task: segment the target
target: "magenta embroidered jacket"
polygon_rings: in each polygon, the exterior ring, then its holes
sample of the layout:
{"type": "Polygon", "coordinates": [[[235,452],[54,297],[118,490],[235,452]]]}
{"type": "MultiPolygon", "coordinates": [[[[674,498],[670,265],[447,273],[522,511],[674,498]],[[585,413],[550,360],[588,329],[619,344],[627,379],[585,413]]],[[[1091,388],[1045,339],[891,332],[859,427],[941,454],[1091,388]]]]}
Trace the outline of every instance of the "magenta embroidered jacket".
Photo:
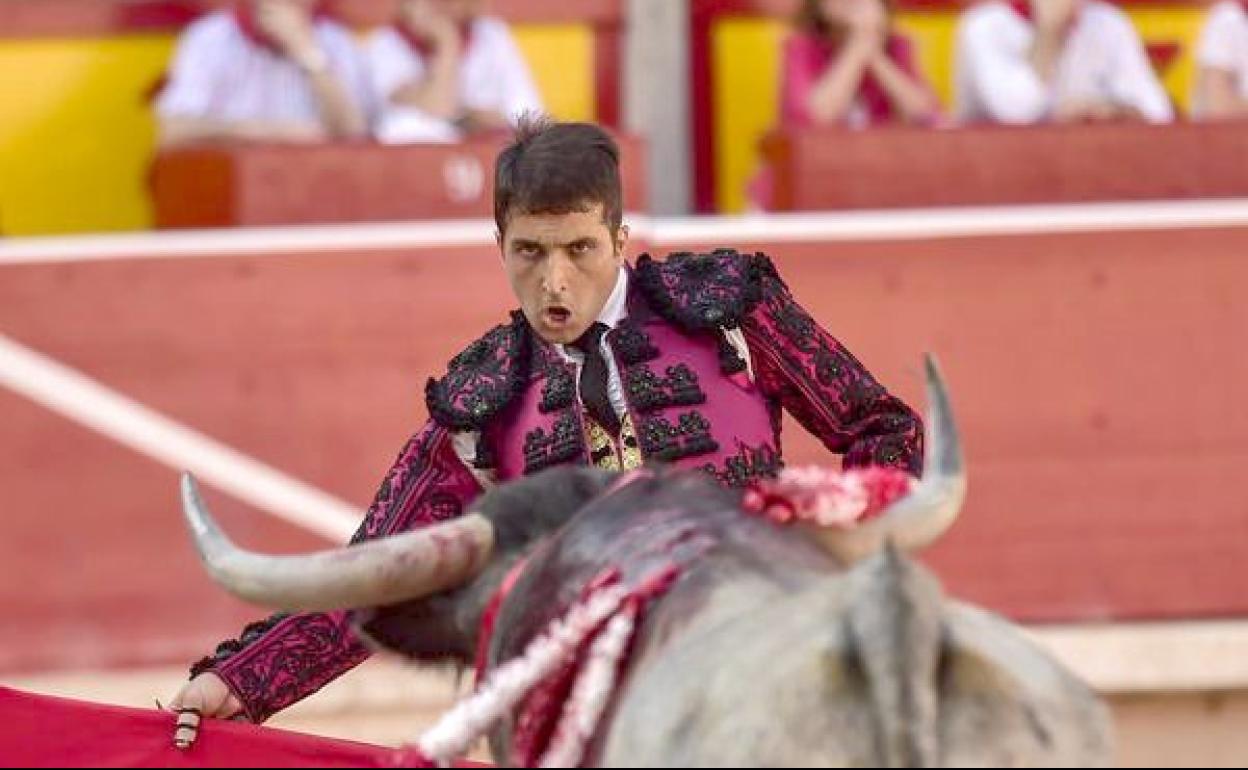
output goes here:
{"type": "MultiPolygon", "coordinates": [[[[874,464],[898,466],[918,475],[922,456],[922,423],[915,413],[885,390],[856,359],[798,305],[766,256],[720,250],[707,254],[678,253],[659,263],[643,254],[630,278],[627,317],[606,337],[621,376],[636,447],[642,459],[703,470],[736,487],[780,470],[780,409],[787,411],[850,467],[874,464]],[[739,329],[747,345],[748,364],[728,338],[727,330],[739,329]]],[[[503,481],[559,464],[599,462],[587,437],[584,413],[575,395],[575,369],[533,333],[518,310],[507,324],[498,326],[451,360],[447,374],[426,386],[430,421],[409,441],[386,476],[353,542],[388,535],[457,516],[483,490],[452,444],[453,434],[466,431],[478,436],[474,464],[503,481]]],[[[312,693],[369,655],[351,632],[344,613],[278,615],[253,625],[192,667],[192,675],[210,669],[223,678],[243,704],[248,717],[257,722],[312,693]]]]}

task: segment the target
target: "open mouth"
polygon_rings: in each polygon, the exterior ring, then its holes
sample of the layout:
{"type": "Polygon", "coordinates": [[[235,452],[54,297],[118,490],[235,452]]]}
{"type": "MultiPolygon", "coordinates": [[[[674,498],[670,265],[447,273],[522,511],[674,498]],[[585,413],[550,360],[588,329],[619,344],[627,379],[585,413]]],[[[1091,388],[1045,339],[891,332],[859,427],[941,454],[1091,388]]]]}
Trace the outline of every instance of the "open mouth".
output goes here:
{"type": "Polygon", "coordinates": [[[571,313],[569,309],[559,306],[551,306],[546,308],[543,314],[547,323],[553,326],[564,326],[570,319],[571,313]]]}

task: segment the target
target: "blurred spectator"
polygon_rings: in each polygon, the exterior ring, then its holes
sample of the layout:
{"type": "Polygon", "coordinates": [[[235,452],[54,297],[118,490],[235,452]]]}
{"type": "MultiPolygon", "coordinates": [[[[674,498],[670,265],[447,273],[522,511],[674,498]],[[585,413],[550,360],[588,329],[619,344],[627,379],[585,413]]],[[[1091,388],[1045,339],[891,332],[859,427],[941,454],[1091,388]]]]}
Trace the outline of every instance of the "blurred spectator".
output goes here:
{"type": "Polygon", "coordinates": [[[786,40],[783,56],[781,126],[788,127],[837,124],[858,128],[889,122],[927,123],[936,118],[938,107],[936,98],[918,70],[911,42],[892,28],[888,0],[802,0],[794,33],[786,40]]]}
{"type": "Polygon", "coordinates": [[[369,94],[365,63],[349,30],[316,12],[317,0],[244,0],[233,7],[209,14],[193,22],[181,37],[168,81],[155,104],[160,123],[160,144],[166,147],[204,140],[308,141],[366,136],[369,94]]]}
{"type": "MultiPolygon", "coordinates": [[[[785,41],[782,59],[779,129],[835,125],[856,129],[890,123],[935,124],[939,116],[938,100],[920,72],[911,42],[891,27],[891,0],[802,0],[792,33],[785,41]]],[[[775,182],[773,169],[764,162],[745,188],[748,210],[770,210],[774,207],[775,182]]]]}
{"type": "Polygon", "coordinates": [[[375,96],[382,109],[375,134],[384,142],[454,141],[473,133],[507,129],[525,111],[541,112],[542,104],[525,61],[504,21],[480,14],[481,0],[403,0],[395,24],[377,31],[369,45],[369,60],[375,96]]]}
{"type": "Polygon", "coordinates": [[[1173,106],[1159,81],[1131,21],[1123,11],[1102,0],[987,0],[964,11],[957,30],[955,95],[958,118],[965,122],[987,121],[1020,124],[1049,121],[1068,122],[1137,119],[1160,123],[1173,120],[1173,106]]]}
{"type": "Polygon", "coordinates": [[[1248,8],[1242,0],[1222,0],[1211,7],[1201,33],[1196,54],[1197,71],[1195,89],[1192,100],[1194,117],[1203,119],[1214,118],[1248,118],[1248,8]]]}

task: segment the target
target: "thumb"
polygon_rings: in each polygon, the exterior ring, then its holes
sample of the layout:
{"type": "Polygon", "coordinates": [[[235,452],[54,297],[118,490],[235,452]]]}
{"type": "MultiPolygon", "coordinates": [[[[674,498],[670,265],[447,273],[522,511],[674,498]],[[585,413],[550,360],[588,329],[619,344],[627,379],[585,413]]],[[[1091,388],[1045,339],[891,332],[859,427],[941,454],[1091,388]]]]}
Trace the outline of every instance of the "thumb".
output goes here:
{"type": "Polygon", "coordinates": [[[197,737],[204,705],[202,688],[189,686],[181,691],[170,704],[170,709],[177,714],[174,735],[174,746],[180,749],[187,749],[194,743],[197,737]]]}

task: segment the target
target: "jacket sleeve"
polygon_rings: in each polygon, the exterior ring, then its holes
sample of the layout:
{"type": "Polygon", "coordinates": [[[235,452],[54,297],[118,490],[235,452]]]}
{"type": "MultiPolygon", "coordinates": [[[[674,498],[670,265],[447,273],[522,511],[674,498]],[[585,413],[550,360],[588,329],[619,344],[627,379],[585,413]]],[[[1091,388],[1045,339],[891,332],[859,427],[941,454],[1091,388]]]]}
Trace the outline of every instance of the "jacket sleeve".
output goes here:
{"type": "Polygon", "coordinates": [[[847,349],[816,323],[796,301],[774,271],[761,272],[759,301],[751,308],[740,324],[752,357],[755,378],[762,392],[779,403],[832,452],[842,454],[844,467],[875,465],[895,466],[916,475],[921,474],[923,457],[923,428],[921,418],[900,400],[888,392],[847,349]]]}
{"type": "MultiPolygon", "coordinates": [[[[209,670],[221,677],[242,703],[247,718],[257,723],[309,695],[368,658],[369,652],[351,631],[345,610],[328,613],[277,614],[264,621],[249,625],[238,639],[223,642],[214,653],[192,666],[192,677],[209,670]]],[[[432,421],[408,441],[386,476],[362,523],[350,542],[355,543],[421,527],[459,516],[481,490],[480,484],[455,451],[452,432],[432,421]]]]}

